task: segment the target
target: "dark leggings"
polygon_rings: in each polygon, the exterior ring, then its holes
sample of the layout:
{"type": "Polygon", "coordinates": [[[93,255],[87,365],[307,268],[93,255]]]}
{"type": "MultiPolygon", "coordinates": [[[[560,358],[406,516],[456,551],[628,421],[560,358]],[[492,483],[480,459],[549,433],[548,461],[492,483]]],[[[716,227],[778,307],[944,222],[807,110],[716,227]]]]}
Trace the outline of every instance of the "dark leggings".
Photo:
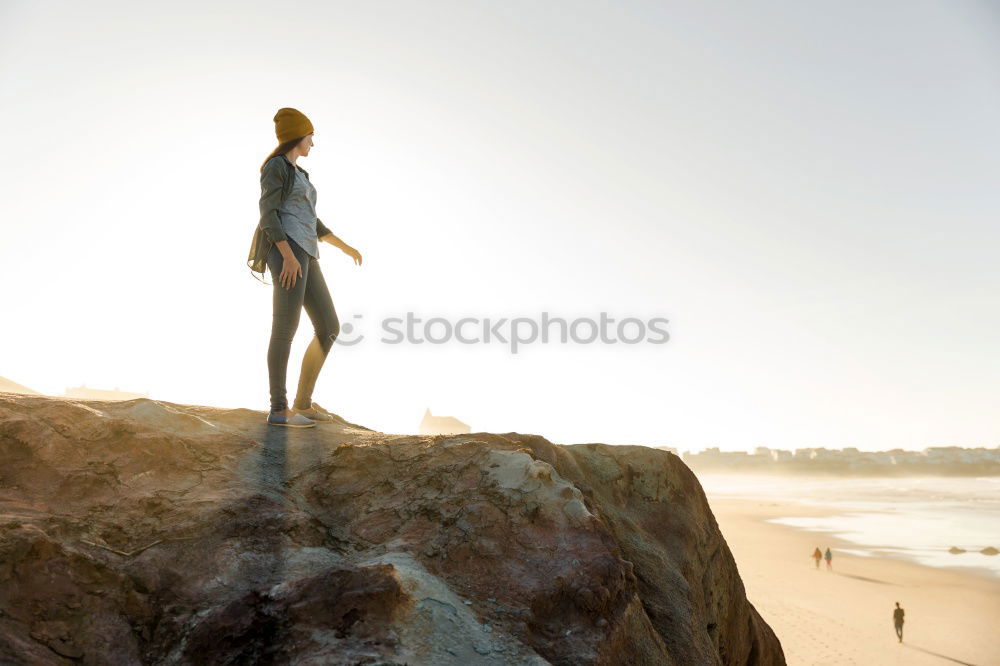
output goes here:
{"type": "Polygon", "coordinates": [[[307,409],[311,406],[313,390],[320,370],[340,331],[340,324],[318,260],[310,255],[292,239],[288,238],[288,243],[302,267],[302,276],[296,276],[295,285],[290,289],[283,287],[279,280],[284,260],[276,244],[272,246],[267,258],[273,284],[273,309],[272,328],[267,357],[270,387],[271,411],[281,411],[288,408],[286,388],[287,368],[292,340],[297,330],[301,311],[304,307],[313,325],[315,336],[305,353],[294,408],[307,409]]]}

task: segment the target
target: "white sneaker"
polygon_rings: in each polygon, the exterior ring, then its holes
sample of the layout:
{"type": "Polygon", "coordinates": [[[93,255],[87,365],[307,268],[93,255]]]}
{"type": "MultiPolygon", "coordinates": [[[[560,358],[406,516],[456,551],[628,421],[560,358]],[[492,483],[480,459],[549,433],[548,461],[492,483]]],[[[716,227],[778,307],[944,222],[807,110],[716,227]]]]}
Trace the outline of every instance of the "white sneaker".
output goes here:
{"type": "Polygon", "coordinates": [[[295,410],[299,413],[315,421],[333,421],[334,417],[324,409],[316,403],[312,401],[310,409],[295,410]]]}

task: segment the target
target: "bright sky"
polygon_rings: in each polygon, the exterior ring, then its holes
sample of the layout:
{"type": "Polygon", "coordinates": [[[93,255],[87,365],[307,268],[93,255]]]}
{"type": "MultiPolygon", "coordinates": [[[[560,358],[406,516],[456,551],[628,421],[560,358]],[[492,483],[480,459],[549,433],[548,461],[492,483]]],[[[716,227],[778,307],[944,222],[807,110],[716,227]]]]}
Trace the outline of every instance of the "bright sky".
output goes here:
{"type": "MultiPolygon", "coordinates": [[[[477,431],[537,433],[555,442],[641,443],[682,449],[825,446],[870,449],[1000,445],[1000,225],[1000,9],[988,2],[914,0],[812,3],[550,2],[396,2],[82,3],[3,0],[0,4],[0,86],[5,290],[0,375],[48,394],[77,385],[142,392],[167,401],[267,410],[271,288],[255,281],[244,264],[258,215],[259,165],[276,144],[272,118],[278,108],[291,105],[309,115],[316,129],[314,149],[302,162],[318,191],[318,214],[333,231],[365,256],[360,268],[333,246],[322,244],[319,258],[342,322],[356,323],[366,339],[333,348],[313,398],[348,419],[388,432],[415,432],[424,410],[460,418],[477,431]],[[667,344],[526,344],[514,355],[506,344],[385,344],[380,322],[409,312],[420,318],[608,317],[667,318],[667,344]]],[[[289,367],[290,399],[312,327],[303,312],[289,367]]]]}

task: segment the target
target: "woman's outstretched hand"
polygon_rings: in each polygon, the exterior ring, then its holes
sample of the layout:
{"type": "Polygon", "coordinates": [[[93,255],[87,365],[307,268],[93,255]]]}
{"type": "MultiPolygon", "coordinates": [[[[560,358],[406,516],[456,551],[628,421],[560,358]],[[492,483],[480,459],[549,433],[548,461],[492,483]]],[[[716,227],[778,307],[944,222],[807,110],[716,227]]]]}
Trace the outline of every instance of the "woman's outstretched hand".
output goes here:
{"type": "Polygon", "coordinates": [[[362,257],[360,253],[354,248],[350,246],[346,246],[342,248],[343,252],[354,259],[355,263],[358,265],[362,265],[362,257]]]}
{"type": "Polygon", "coordinates": [[[279,278],[280,283],[287,289],[291,289],[295,285],[297,278],[303,276],[301,265],[295,256],[291,253],[284,257],[282,268],[279,278]]]}
{"type": "Polygon", "coordinates": [[[319,237],[319,240],[327,242],[341,249],[344,253],[353,258],[356,264],[361,266],[362,262],[362,256],[356,249],[350,246],[331,232],[319,237]]]}

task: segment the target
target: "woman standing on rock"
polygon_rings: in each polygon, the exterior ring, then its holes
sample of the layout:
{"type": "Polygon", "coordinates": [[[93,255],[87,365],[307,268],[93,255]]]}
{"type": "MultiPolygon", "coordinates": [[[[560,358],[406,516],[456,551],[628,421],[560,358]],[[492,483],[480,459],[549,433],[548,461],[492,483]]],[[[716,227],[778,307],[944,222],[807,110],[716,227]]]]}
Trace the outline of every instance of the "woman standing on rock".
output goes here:
{"type": "Polygon", "coordinates": [[[319,241],[325,241],[339,248],[359,265],[362,261],[361,254],[334,235],[315,214],[316,190],[312,185],[306,171],[297,165],[297,159],[308,155],[313,145],[314,126],[305,115],[293,108],[281,108],[274,117],[276,137],[279,143],[261,166],[260,220],[254,235],[248,262],[252,271],[263,274],[265,266],[270,270],[273,281],[273,310],[271,336],[267,356],[271,404],[267,422],[272,425],[295,427],[312,427],[319,421],[330,421],[335,418],[311,399],[319,373],[340,331],[340,324],[319,263],[319,241]],[[291,344],[304,306],[316,333],[304,356],[296,396],[291,409],[287,403],[286,388],[287,368],[291,344]]]}

